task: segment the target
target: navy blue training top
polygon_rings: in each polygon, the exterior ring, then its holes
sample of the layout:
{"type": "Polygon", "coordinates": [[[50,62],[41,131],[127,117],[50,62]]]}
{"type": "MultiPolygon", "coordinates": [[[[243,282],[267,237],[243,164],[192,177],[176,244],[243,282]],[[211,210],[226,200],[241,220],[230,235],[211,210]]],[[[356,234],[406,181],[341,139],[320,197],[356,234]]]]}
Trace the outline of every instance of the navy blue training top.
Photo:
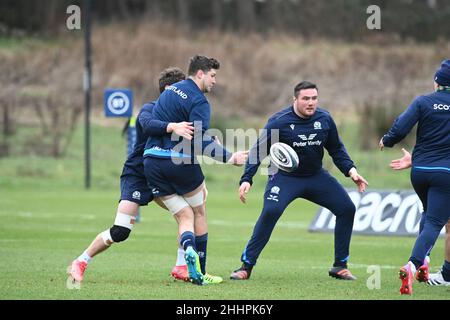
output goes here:
{"type": "MultiPolygon", "coordinates": [[[[152,115],[152,111],[155,104],[154,101],[149,103],[144,104],[137,117],[136,126],[136,141],[132,151],[128,156],[126,162],[129,165],[138,165],[142,164],[143,160],[144,147],[150,134],[150,130],[146,130],[145,127],[148,127],[148,124],[155,121],[152,115]]],[[[153,126],[151,133],[156,136],[160,136],[166,133],[167,126],[168,122],[157,121],[153,126]]]]}
{"type": "Polygon", "coordinates": [[[212,138],[204,132],[209,129],[211,114],[211,108],[204,94],[195,83],[192,79],[186,79],[167,87],[157,100],[153,112],[154,121],[148,123],[145,128],[151,135],[154,129],[160,130],[160,126],[162,126],[168,122],[181,122],[185,121],[192,122],[195,128],[193,141],[184,140],[180,137],[174,141],[171,138],[173,134],[167,133],[161,136],[156,136],[150,135],[145,146],[144,157],[158,157],[162,158],[179,157],[189,157],[193,158],[199,154],[205,155],[223,162],[227,162],[232,155],[212,138]]]}
{"type": "Polygon", "coordinates": [[[268,154],[273,143],[277,142],[275,137],[276,131],[270,131],[274,129],[278,130],[279,138],[279,142],[286,143],[294,149],[299,158],[299,166],[295,171],[288,173],[280,170],[279,173],[284,175],[305,176],[313,175],[322,169],[322,161],[325,147],[332,158],[334,163],[346,177],[350,169],[355,167],[338,135],[336,125],[328,111],[318,108],[313,116],[307,119],[299,117],[294,111],[293,106],[289,106],[270,117],[264,129],[267,129],[267,135],[261,134],[257,141],[250,151],[249,158],[239,184],[246,182],[252,183],[252,178],[256,173],[261,162],[268,154]]]}
{"type": "Polygon", "coordinates": [[[450,172],[450,91],[441,90],[430,94],[417,97],[405,111],[397,117],[387,134],[383,136],[383,144],[387,147],[391,147],[403,139],[409,133],[416,123],[418,123],[416,142],[412,156],[412,165],[414,169],[421,170],[450,172]]]}

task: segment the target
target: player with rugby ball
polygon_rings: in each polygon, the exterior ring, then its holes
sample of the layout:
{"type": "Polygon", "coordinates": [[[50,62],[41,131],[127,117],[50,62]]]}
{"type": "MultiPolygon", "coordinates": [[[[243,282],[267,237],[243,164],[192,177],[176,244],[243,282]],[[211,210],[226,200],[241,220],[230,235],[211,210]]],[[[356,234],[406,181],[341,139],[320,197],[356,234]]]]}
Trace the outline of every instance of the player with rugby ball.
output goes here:
{"type": "Polygon", "coordinates": [[[305,81],[298,84],[294,89],[293,105],[281,110],[270,118],[265,127],[265,134],[261,135],[251,151],[245,167],[245,171],[241,178],[239,192],[241,201],[245,203],[247,194],[251,187],[253,177],[256,173],[261,162],[267,155],[267,151],[271,145],[271,161],[282,170],[269,176],[264,195],[264,206],[254,228],[253,233],[241,256],[242,266],[231,274],[230,279],[241,280],[249,279],[252,270],[260,254],[269,240],[276,223],[288,205],[297,198],[304,198],[328,209],[336,215],[334,263],[328,274],[332,277],[351,281],[356,279],[348,269],[349,249],[355,212],[355,206],[342,185],[321,166],[325,148],[335,164],[345,176],[350,177],[358,187],[360,192],[364,192],[368,183],[357,171],[354,163],[350,158],[338,135],[336,125],[331,116],[326,110],[317,107],[318,99],[318,89],[315,84],[305,81]],[[274,140],[274,133],[278,133],[279,141],[274,140]],[[283,143],[273,146],[277,142],[283,143]]]}

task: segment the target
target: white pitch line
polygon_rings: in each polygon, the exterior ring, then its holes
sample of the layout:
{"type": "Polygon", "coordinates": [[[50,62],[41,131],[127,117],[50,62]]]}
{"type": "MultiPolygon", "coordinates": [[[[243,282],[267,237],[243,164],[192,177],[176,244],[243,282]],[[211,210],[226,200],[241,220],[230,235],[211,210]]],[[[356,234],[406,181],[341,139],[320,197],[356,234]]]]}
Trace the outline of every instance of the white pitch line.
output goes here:
{"type": "MultiPolygon", "coordinates": [[[[65,217],[76,217],[80,219],[87,220],[93,220],[97,217],[96,216],[92,214],[76,214],[78,215],[71,214],[73,215],[63,213],[59,214],[47,213],[43,213],[23,212],[19,212],[18,211],[17,216],[23,218],[46,219],[51,219],[65,217]]],[[[11,216],[8,212],[7,214],[3,214],[6,216],[6,215],[11,216]]]]}
{"type": "MultiPolygon", "coordinates": [[[[33,242],[31,243],[38,242],[47,242],[51,240],[47,238],[41,238],[35,239],[37,238],[27,239],[15,239],[7,238],[1,239],[0,237],[0,242],[33,242]]],[[[77,242],[84,241],[87,239],[83,238],[80,238],[76,239],[59,239],[56,241],[61,242],[77,242]]]]}
{"type": "Polygon", "coordinates": [[[370,266],[376,266],[381,268],[382,269],[400,269],[401,266],[382,265],[372,264],[373,265],[361,264],[357,264],[349,263],[349,268],[357,268],[357,269],[361,268],[366,269],[370,266]]]}
{"type": "MultiPolygon", "coordinates": [[[[382,269],[399,269],[399,267],[397,266],[383,265],[377,265],[375,264],[371,265],[359,264],[355,264],[349,263],[349,269],[366,269],[370,266],[376,266],[381,268],[382,269]]],[[[298,266],[293,266],[294,269],[315,269],[322,270],[327,269],[327,271],[330,267],[329,265],[317,266],[300,265],[298,266]]]]}
{"type": "MultiPolygon", "coordinates": [[[[207,224],[214,225],[224,226],[237,227],[254,227],[254,226],[256,222],[237,222],[233,221],[217,220],[210,220],[207,224]]],[[[277,222],[276,227],[286,228],[293,229],[299,229],[304,230],[308,228],[308,224],[301,222],[277,222]]]]}

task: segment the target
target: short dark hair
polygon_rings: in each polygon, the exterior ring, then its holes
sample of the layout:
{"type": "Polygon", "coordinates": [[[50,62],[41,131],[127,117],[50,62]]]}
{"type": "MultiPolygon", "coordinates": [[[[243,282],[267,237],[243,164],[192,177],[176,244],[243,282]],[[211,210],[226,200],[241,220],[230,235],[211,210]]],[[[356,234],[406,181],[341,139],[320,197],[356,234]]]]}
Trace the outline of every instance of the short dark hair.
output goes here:
{"type": "Polygon", "coordinates": [[[220,63],[217,60],[213,58],[209,58],[205,56],[195,55],[196,56],[190,58],[189,62],[188,73],[189,76],[196,75],[197,71],[201,70],[206,73],[212,69],[216,69],[217,71],[220,67],[220,63]]]}
{"type": "Polygon", "coordinates": [[[160,73],[159,82],[159,90],[161,94],[165,89],[165,87],[186,79],[186,75],[184,73],[180,68],[176,67],[170,67],[165,69],[160,73]]]}
{"type": "Polygon", "coordinates": [[[316,89],[318,92],[318,88],[317,85],[311,82],[307,81],[303,81],[301,82],[295,86],[294,91],[294,96],[297,98],[301,90],[308,89],[316,89]]]}

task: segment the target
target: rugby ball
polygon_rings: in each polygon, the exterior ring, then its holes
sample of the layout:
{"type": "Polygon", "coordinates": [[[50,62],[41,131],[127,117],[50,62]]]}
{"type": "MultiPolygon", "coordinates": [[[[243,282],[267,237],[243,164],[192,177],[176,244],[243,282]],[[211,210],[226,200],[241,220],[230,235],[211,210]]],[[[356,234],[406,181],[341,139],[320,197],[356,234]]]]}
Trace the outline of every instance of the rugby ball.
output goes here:
{"type": "Polygon", "coordinates": [[[291,172],[297,169],[299,164],[299,159],[297,154],[292,147],[284,143],[278,142],[272,145],[270,149],[270,157],[273,164],[279,169],[287,172],[291,172]]]}

